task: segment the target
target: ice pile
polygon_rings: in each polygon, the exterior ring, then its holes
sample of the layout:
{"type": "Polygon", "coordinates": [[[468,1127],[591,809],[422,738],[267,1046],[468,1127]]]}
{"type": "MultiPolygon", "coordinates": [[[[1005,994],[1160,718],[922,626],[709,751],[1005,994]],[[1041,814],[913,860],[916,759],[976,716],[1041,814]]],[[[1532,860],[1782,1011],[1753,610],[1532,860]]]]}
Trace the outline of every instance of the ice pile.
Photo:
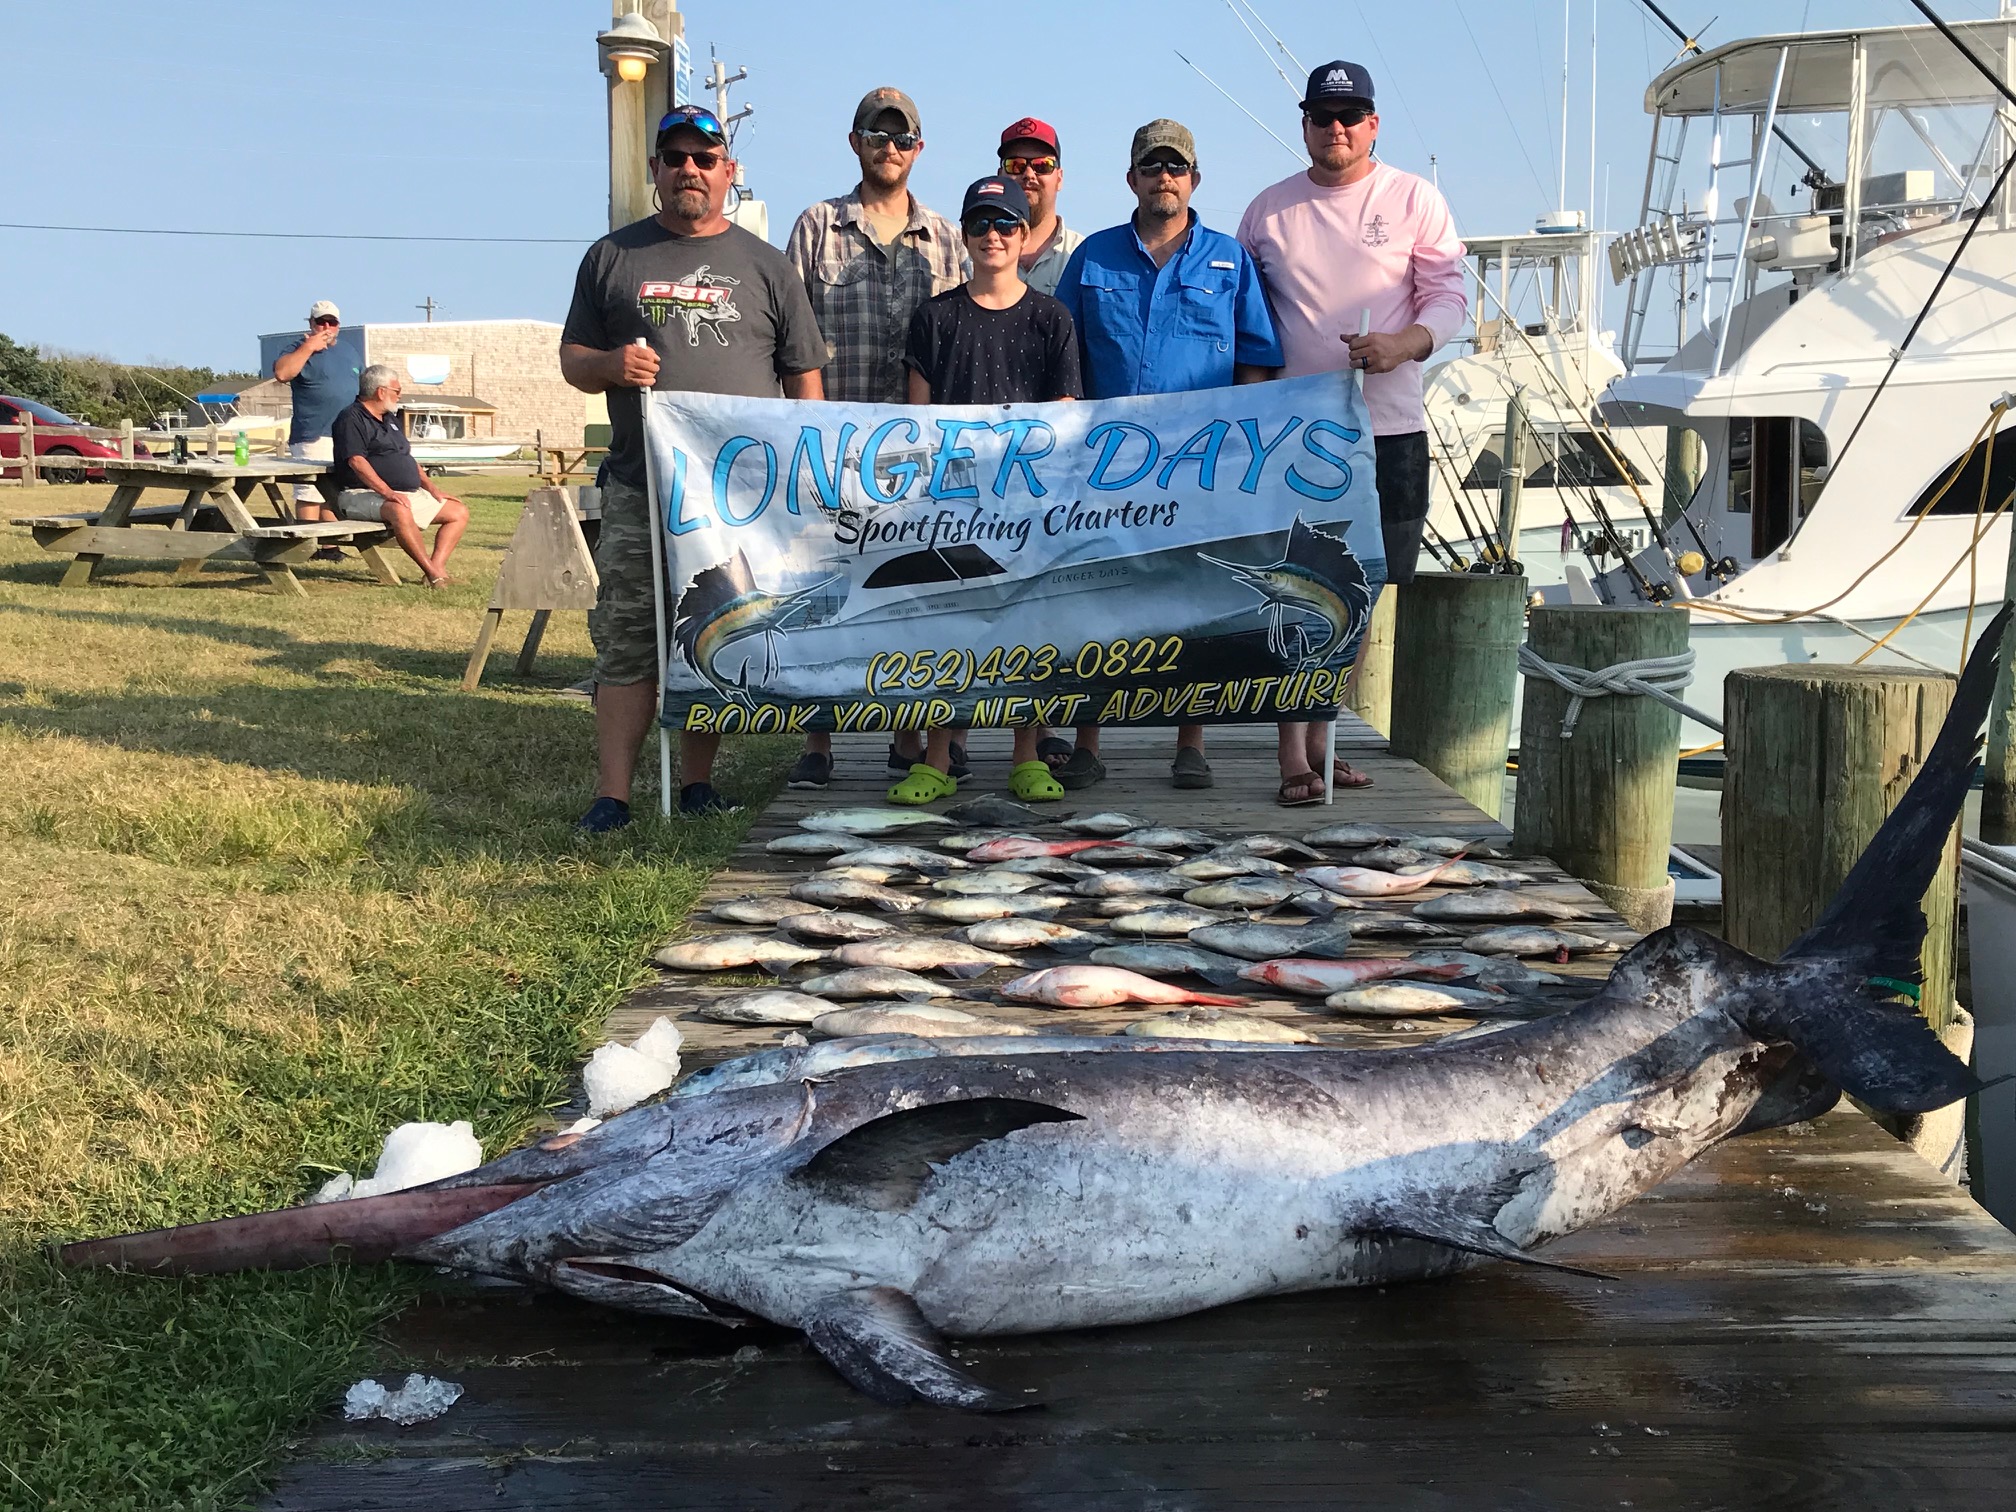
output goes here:
{"type": "Polygon", "coordinates": [[[463,1386],[412,1372],[397,1390],[390,1390],[376,1379],[367,1378],[352,1385],[346,1394],[343,1408],[346,1419],[356,1422],[380,1417],[404,1427],[439,1417],[463,1395],[463,1386]]]}
{"type": "Polygon", "coordinates": [[[387,1135],[373,1175],[360,1181],[345,1172],[329,1180],[309,1201],[316,1203],[367,1197],[408,1189],[473,1169],[482,1163],[481,1147],[468,1120],[451,1123],[417,1122],[400,1125],[387,1135]]]}
{"type": "Polygon", "coordinates": [[[583,1076],[590,1114],[600,1119],[612,1116],[671,1086],[679,1072],[682,1035],[669,1019],[661,1015],[629,1047],[612,1042],[597,1048],[587,1064],[583,1076]]]}

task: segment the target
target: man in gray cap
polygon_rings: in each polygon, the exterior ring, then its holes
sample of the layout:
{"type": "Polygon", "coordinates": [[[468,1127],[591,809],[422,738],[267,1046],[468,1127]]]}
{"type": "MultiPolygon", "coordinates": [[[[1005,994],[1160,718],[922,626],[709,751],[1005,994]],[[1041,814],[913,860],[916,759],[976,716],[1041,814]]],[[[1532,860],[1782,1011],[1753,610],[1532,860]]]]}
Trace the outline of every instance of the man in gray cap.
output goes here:
{"type": "MultiPolygon", "coordinates": [[[[804,281],[830,354],[822,375],[827,400],[896,404],[906,402],[905,344],[913,312],[931,297],[958,286],[966,276],[966,261],[957,227],[919,203],[907,187],[924,144],[917,106],[904,91],[886,86],[871,90],[859,101],[847,141],[859,164],[860,178],[850,193],[813,204],[798,217],[787,243],[786,256],[804,281]]],[[[787,780],[792,788],[824,788],[831,779],[831,736],[813,733],[787,780]]],[[[891,746],[890,764],[906,772],[917,754],[891,746]]]]}
{"type": "MultiPolygon", "coordinates": [[[[295,460],[333,461],[331,429],[334,418],[354,400],[361,368],[351,355],[336,350],[341,331],[340,311],[333,301],[317,300],[309,307],[307,332],[302,341],[274,360],[273,377],[290,386],[292,405],[288,452],[295,460]]],[[[296,513],[302,521],[334,520],[335,513],[316,486],[303,484],[295,487],[296,513]]],[[[320,559],[339,559],[342,554],[337,548],[325,546],[313,554],[320,559]]]]}

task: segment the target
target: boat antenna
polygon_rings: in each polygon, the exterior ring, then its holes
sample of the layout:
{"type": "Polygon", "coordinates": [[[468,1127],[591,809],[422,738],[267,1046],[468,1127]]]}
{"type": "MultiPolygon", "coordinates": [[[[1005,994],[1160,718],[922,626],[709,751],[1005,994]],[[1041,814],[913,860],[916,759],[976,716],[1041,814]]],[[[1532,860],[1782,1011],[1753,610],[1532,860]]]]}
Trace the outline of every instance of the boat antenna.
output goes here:
{"type": "Polygon", "coordinates": [[[1179,50],[1175,50],[1175,55],[1271,137],[1300,164],[1304,161],[1303,155],[1214,79],[1200,68],[1179,50]]]}
{"type": "MultiPolygon", "coordinates": [[[[1226,7],[1232,14],[1267,59],[1269,65],[1294,97],[1300,99],[1300,94],[1294,82],[1275,60],[1235,0],[1225,0],[1226,7]]],[[[1285,46],[1280,51],[1286,52],[1285,46]]],[[[1275,40],[1279,43],[1278,36],[1275,40]]]]}
{"type": "Polygon", "coordinates": [[[1952,46],[2012,105],[2016,105],[2016,94],[1999,75],[1980,59],[1938,14],[1923,0],[1910,0],[1915,8],[1922,13],[1952,46]]]}
{"type": "Polygon", "coordinates": [[[1251,2],[1251,0],[1240,0],[1245,9],[1267,34],[1279,52],[1287,58],[1297,71],[1306,75],[1309,70],[1292,51],[1251,2]]]}
{"type": "Polygon", "coordinates": [[[1691,35],[1686,32],[1652,0],[1639,0],[1640,4],[1668,29],[1682,43],[1681,57],[1700,54],[1703,50],[1696,36],[1704,35],[1717,18],[1713,17],[1700,28],[1698,35],[1691,35]]]}

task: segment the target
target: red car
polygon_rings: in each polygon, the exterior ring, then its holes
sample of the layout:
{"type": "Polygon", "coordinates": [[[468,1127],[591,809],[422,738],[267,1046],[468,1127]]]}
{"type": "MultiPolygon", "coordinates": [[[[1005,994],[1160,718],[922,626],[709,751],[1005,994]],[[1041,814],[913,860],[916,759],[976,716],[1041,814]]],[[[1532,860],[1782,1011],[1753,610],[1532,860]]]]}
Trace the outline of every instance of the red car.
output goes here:
{"type": "MultiPolygon", "coordinates": [[[[38,477],[45,482],[103,482],[105,475],[102,469],[85,465],[86,460],[120,459],[119,448],[88,436],[62,432],[44,434],[40,427],[75,427],[84,424],[37,401],[0,394],[0,428],[22,426],[24,415],[32,417],[38,429],[35,438],[38,477]]],[[[20,459],[22,437],[18,434],[0,434],[0,459],[20,459]]],[[[0,466],[0,477],[19,477],[20,468],[0,466]]],[[[150,454],[145,446],[136,442],[135,453],[141,457],[150,454]]]]}

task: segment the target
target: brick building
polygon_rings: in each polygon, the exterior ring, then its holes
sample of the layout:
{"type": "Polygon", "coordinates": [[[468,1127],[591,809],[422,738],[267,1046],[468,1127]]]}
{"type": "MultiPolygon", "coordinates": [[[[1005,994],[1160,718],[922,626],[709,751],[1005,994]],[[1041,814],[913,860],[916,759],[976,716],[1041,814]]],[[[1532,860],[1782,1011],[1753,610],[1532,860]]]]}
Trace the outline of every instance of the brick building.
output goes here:
{"type": "MultiPolygon", "coordinates": [[[[338,348],[349,352],[356,368],[383,362],[402,375],[404,411],[443,419],[451,436],[516,438],[529,443],[541,432],[548,443],[579,444],[584,425],[606,423],[606,408],[599,396],[586,395],[566,385],[558,365],[559,323],[534,320],[474,320],[344,326],[338,348]]],[[[260,371],[267,376],[239,395],[239,413],[290,416],[291,390],[270,378],[274,360],[301,340],[301,330],[260,337],[260,371]]]]}

